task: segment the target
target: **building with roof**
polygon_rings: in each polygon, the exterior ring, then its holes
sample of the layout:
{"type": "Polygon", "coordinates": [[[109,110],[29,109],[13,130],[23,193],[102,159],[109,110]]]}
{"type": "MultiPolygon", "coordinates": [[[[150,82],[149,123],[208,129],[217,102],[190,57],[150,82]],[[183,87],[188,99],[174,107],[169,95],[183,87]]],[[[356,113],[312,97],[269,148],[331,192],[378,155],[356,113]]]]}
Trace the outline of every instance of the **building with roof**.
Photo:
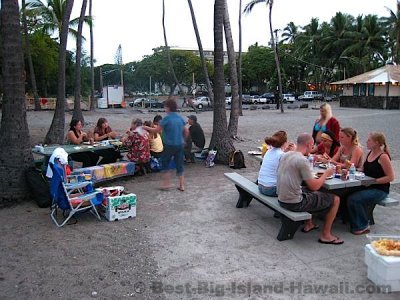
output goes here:
{"type": "Polygon", "coordinates": [[[331,83],[342,88],[342,94],[340,97],[340,106],[347,107],[382,108],[380,109],[400,109],[400,66],[388,64],[380,68],[343,80],[331,83]]]}

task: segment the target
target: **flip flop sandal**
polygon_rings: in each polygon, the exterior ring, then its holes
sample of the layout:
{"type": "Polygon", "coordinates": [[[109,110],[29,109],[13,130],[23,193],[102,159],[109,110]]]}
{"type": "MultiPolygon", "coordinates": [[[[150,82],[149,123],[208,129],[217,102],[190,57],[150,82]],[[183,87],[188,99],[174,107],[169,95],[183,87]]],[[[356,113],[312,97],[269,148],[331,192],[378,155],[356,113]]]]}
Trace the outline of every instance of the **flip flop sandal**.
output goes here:
{"type": "Polygon", "coordinates": [[[344,241],[340,241],[339,239],[335,239],[330,241],[324,241],[320,239],[318,239],[318,242],[322,244],[336,245],[340,245],[344,243],[344,241]]]}
{"type": "Polygon", "coordinates": [[[309,233],[311,231],[319,229],[319,225],[316,225],[314,226],[310,229],[309,230],[305,230],[305,228],[303,228],[300,230],[304,233],[309,233]]]}

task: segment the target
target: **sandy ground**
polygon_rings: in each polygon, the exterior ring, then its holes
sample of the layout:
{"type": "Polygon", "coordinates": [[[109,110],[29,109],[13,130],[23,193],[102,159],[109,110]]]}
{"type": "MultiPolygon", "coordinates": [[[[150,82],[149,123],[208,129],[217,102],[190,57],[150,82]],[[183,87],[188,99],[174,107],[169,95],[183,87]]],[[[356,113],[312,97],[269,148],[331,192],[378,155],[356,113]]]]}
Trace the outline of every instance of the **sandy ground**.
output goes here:
{"type": "MultiPolygon", "coordinates": [[[[366,276],[367,271],[364,262],[364,246],[369,240],[351,235],[345,225],[336,222],[334,230],[345,240],[344,246],[324,246],[316,243],[318,232],[307,234],[297,233],[293,240],[282,242],[276,240],[280,220],[273,219],[271,211],[254,202],[247,210],[236,209],[237,193],[232,185],[222,175],[232,170],[223,165],[207,169],[199,162],[186,166],[187,187],[185,193],[175,190],[163,192],[156,189],[159,183],[159,174],[120,179],[109,184],[121,184],[138,195],[137,218],[115,222],[97,221],[89,214],[80,216],[77,223],[58,230],[51,222],[48,209],[39,209],[33,202],[0,211],[0,299],[119,299],[123,298],[146,299],[206,299],[216,297],[220,299],[319,299],[326,297],[337,299],[364,299],[365,295],[359,292],[325,293],[315,291],[308,293],[304,288],[290,289],[290,285],[307,284],[343,284],[353,288],[359,285],[373,290],[370,299],[398,299],[399,294],[380,295],[366,276]],[[274,291],[258,291],[257,285],[272,285],[278,289],[274,291]],[[280,284],[285,286],[283,292],[279,291],[280,284]]],[[[299,132],[310,132],[313,121],[318,115],[318,110],[286,110],[284,115],[275,110],[246,110],[240,119],[239,136],[243,139],[234,145],[245,153],[260,145],[265,136],[283,128],[293,141],[299,132]]],[[[391,148],[395,166],[398,166],[400,142],[397,126],[400,112],[341,108],[334,106],[334,113],[343,126],[352,126],[357,129],[364,144],[368,132],[378,130],[386,132],[391,148]]],[[[86,128],[93,128],[99,116],[105,116],[114,129],[121,132],[128,129],[131,119],[139,117],[150,121],[156,113],[130,109],[99,110],[85,113],[86,128]]],[[[399,207],[391,209],[378,207],[375,214],[376,224],[372,231],[376,233],[399,233],[399,207]]],[[[42,140],[51,122],[53,112],[28,112],[28,119],[33,145],[42,140]]],[[[205,132],[207,141],[212,137],[212,112],[201,112],[197,117],[205,132]]],[[[238,171],[250,179],[256,179],[259,164],[256,160],[246,155],[246,168],[238,171]]],[[[399,192],[398,179],[391,189],[399,192]]],[[[182,112],[185,117],[192,113],[182,112]]],[[[67,122],[71,118],[67,112],[67,122]]]]}

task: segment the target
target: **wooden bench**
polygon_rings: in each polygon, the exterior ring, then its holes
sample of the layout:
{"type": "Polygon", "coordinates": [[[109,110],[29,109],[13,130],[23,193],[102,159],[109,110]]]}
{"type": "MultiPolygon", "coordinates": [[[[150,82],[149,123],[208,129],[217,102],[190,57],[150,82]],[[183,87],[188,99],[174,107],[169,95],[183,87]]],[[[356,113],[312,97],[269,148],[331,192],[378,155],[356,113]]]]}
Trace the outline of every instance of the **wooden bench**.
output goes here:
{"type": "MultiPolygon", "coordinates": [[[[392,193],[389,193],[388,197],[379,203],[378,204],[378,205],[386,207],[391,207],[399,205],[400,198],[400,194],[394,192],[390,192],[392,193]]],[[[375,224],[373,215],[373,211],[376,205],[377,204],[372,204],[366,207],[370,225],[374,225],[375,224]]]]}
{"type": "Polygon", "coordinates": [[[311,219],[312,215],[307,212],[293,212],[281,207],[276,197],[269,197],[260,193],[257,184],[237,173],[224,173],[225,177],[232,181],[235,185],[239,193],[239,199],[235,207],[239,208],[248,207],[253,198],[276,212],[280,213],[281,227],[279,232],[277,238],[280,241],[292,239],[299,226],[303,224],[303,221],[311,219]]]}

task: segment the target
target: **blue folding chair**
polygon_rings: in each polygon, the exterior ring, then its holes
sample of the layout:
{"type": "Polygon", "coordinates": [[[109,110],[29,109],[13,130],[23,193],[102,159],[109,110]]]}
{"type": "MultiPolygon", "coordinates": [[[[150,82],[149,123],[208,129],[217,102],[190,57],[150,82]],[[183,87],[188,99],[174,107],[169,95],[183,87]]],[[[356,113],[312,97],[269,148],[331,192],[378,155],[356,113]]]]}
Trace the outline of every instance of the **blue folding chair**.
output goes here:
{"type": "Polygon", "coordinates": [[[95,206],[102,204],[103,196],[101,192],[93,190],[92,182],[86,181],[74,183],[67,183],[67,178],[63,166],[56,162],[55,164],[49,163],[53,173],[51,180],[50,191],[52,200],[51,213],[51,218],[58,228],[64,226],[71,218],[75,213],[86,211],[90,211],[99,221],[101,219],[95,206]],[[59,222],[56,217],[58,210],[61,210],[63,215],[66,218],[61,222],[59,222]]]}

